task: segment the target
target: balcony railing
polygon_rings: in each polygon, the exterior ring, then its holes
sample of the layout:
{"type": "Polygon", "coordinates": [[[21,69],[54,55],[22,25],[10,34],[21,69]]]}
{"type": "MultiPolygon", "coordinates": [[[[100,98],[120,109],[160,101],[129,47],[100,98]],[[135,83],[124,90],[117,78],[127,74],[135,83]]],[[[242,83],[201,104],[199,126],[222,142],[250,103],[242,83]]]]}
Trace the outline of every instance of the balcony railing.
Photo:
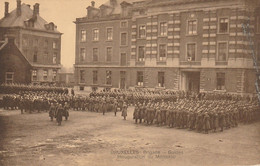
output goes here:
{"type": "Polygon", "coordinates": [[[144,66],[145,65],[145,61],[136,61],[136,66],[144,66]]]}
{"type": "Polygon", "coordinates": [[[201,62],[199,61],[180,61],[180,65],[187,65],[196,66],[200,66],[201,64],[201,62]]]}
{"type": "Polygon", "coordinates": [[[168,63],[165,61],[157,61],[157,65],[166,65],[168,63]]]}
{"type": "Polygon", "coordinates": [[[217,61],[216,60],[215,65],[218,66],[228,65],[228,62],[226,61],[217,61]]]}

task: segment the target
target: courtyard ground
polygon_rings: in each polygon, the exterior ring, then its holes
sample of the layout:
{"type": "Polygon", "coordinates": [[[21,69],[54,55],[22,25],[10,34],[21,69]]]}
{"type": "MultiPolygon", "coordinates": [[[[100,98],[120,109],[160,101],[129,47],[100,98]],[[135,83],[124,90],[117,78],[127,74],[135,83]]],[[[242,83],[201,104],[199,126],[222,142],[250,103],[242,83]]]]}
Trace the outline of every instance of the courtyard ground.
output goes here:
{"type": "Polygon", "coordinates": [[[18,110],[12,111],[0,110],[0,165],[7,166],[108,166],[171,166],[175,165],[180,166],[199,165],[197,166],[210,165],[253,165],[260,164],[260,122],[247,125],[242,124],[238,127],[216,133],[204,134],[186,130],[165,127],[147,126],[143,124],[135,124],[132,118],[133,108],[129,108],[127,120],[123,120],[119,113],[116,117],[111,112],[104,115],[98,113],[70,111],[70,116],[68,121],[63,121],[62,126],[58,126],[55,122],[51,122],[48,117],[48,113],[20,114],[18,110]]]}

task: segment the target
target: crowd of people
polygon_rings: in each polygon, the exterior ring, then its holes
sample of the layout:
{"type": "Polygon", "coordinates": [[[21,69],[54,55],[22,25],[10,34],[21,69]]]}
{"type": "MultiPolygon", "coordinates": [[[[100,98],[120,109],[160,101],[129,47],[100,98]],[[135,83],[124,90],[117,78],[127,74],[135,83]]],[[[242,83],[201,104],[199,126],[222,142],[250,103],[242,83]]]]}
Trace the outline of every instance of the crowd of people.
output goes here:
{"type": "Polygon", "coordinates": [[[62,115],[66,117],[70,108],[76,111],[81,111],[100,112],[104,114],[107,112],[114,112],[116,117],[117,112],[121,112],[125,120],[127,115],[127,108],[131,105],[135,107],[134,110],[133,117],[136,123],[140,123],[144,122],[148,125],[154,124],[160,126],[166,126],[194,130],[207,133],[210,131],[222,131],[226,128],[237,127],[239,122],[248,123],[255,121],[258,113],[258,103],[256,97],[244,96],[233,94],[211,92],[213,93],[197,93],[180,91],[162,90],[137,89],[133,90],[120,90],[92,92],[87,96],[74,95],[74,91],[69,94],[67,91],[40,90],[35,87],[27,87],[23,85],[24,86],[18,86],[20,89],[11,94],[8,93],[3,96],[3,105],[4,109],[20,109],[21,113],[28,112],[45,112],[49,111],[49,115],[51,119],[57,117],[58,110],[63,110],[62,115]],[[25,87],[26,91],[22,89],[25,87]]]}

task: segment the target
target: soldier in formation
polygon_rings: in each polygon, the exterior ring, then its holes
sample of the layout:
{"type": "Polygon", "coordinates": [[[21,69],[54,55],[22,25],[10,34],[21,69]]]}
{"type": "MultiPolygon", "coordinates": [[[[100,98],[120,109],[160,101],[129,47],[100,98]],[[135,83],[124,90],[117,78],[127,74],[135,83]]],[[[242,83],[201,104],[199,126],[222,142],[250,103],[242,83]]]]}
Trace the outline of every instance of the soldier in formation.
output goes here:
{"type": "MultiPolygon", "coordinates": [[[[20,109],[22,115],[25,111],[30,113],[35,112],[46,112],[50,109],[51,103],[58,103],[63,105],[67,102],[68,103],[72,97],[65,94],[61,94],[52,92],[34,92],[24,91],[26,92],[21,92],[18,94],[12,94],[4,95],[3,98],[3,105],[4,109],[9,110],[20,109]]],[[[68,105],[67,103],[67,107],[70,107],[69,103],[68,105]]]]}
{"type": "Polygon", "coordinates": [[[203,132],[208,134],[210,131],[215,132],[218,130],[223,131],[224,129],[228,129],[232,127],[237,127],[239,122],[244,123],[250,123],[254,122],[259,119],[259,107],[256,102],[250,103],[246,101],[220,100],[204,100],[206,99],[196,100],[181,99],[175,102],[165,102],[163,99],[161,102],[153,103],[151,100],[147,103],[139,103],[135,105],[133,116],[135,123],[142,123],[142,119],[146,125],[150,125],[155,124],[158,126],[167,126],[173,128],[193,130],[199,132],[203,132]]]}
{"type": "Polygon", "coordinates": [[[33,85],[17,84],[13,83],[11,84],[4,84],[0,85],[0,93],[5,94],[13,94],[21,92],[42,92],[40,91],[48,92],[52,92],[62,94],[68,94],[68,88],[63,87],[59,87],[44,85],[33,85]]]}

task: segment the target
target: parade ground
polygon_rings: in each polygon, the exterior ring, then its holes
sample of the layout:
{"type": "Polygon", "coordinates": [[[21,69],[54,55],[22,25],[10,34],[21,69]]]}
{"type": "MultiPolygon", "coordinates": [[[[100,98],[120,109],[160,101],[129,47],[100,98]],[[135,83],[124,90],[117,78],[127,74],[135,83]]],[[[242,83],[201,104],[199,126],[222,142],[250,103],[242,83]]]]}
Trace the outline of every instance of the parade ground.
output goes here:
{"type": "Polygon", "coordinates": [[[62,121],[62,126],[57,126],[55,121],[51,122],[47,113],[20,114],[18,110],[9,111],[0,109],[0,165],[7,166],[108,166],[145,166],[151,165],[170,166],[175,165],[179,166],[200,165],[255,165],[260,164],[260,122],[246,125],[240,124],[239,127],[233,128],[220,132],[205,134],[195,132],[182,129],[152,126],[147,126],[143,124],[135,124],[132,117],[133,111],[133,107],[129,107],[127,120],[123,120],[119,112],[116,118],[113,113],[107,113],[103,116],[101,113],[97,113],[77,111],[70,111],[70,116],[68,121],[62,121]]]}

